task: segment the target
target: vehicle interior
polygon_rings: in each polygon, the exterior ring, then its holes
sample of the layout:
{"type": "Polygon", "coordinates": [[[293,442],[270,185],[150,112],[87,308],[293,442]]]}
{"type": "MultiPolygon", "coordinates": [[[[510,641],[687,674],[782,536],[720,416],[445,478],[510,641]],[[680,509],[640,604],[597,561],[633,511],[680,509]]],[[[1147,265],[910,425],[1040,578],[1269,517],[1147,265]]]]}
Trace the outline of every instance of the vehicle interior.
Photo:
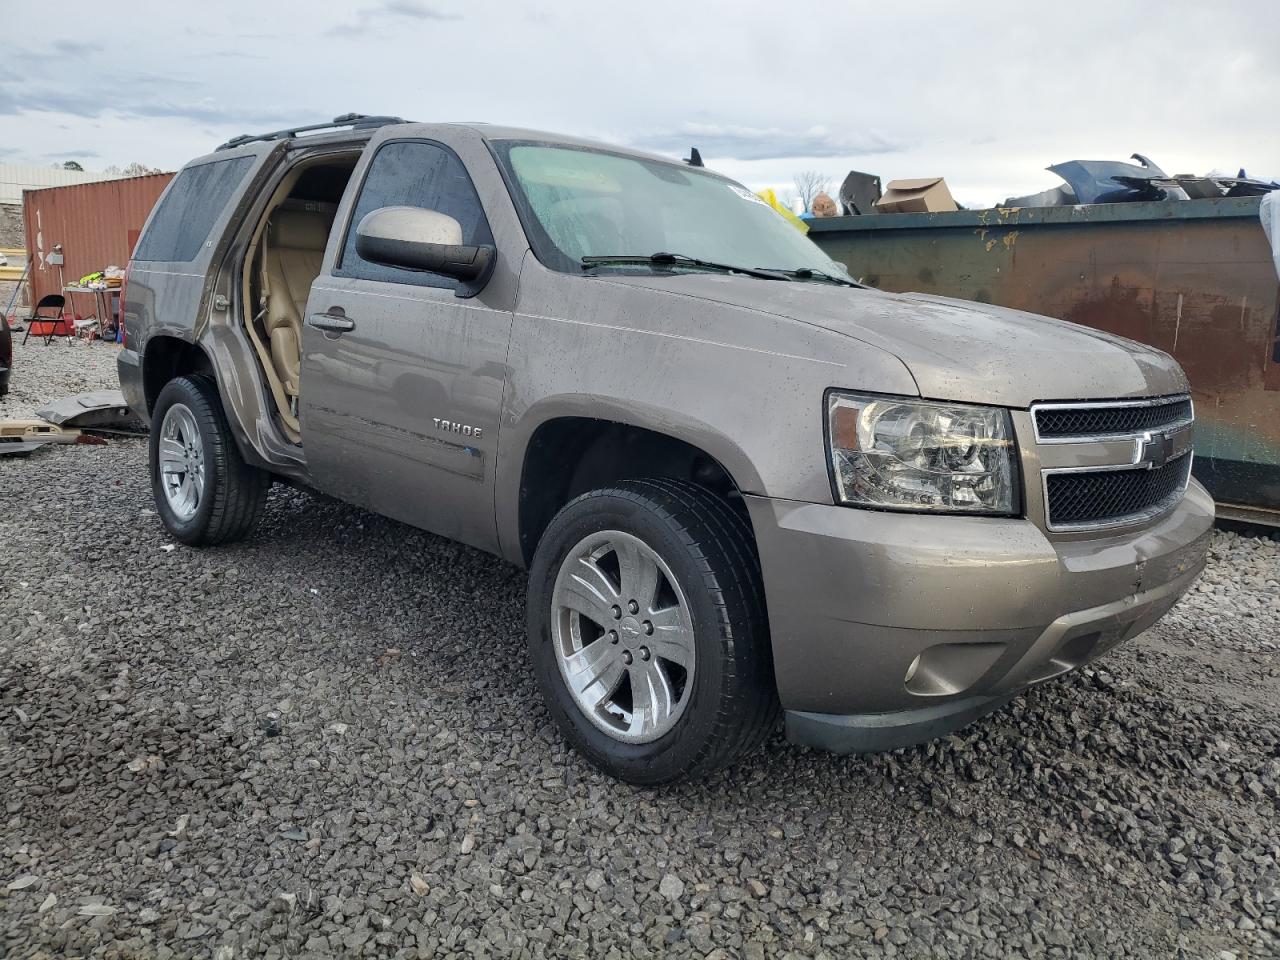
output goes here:
{"type": "Polygon", "coordinates": [[[298,407],[303,322],[310,287],[319,274],[336,211],[360,155],[356,153],[304,160],[288,170],[273,192],[265,210],[254,229],[244,262],[242,301],[254,307],[245,313],[246,330],[262,365],[285,434],[294,444],[301,441],[298,407]]]}

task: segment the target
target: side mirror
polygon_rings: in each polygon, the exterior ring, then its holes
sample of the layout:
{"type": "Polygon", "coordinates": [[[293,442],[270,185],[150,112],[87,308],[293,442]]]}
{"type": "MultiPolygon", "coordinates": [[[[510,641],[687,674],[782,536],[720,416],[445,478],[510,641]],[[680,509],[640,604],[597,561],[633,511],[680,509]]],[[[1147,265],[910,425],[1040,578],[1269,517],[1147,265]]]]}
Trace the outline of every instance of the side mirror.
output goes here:
{"type": "Polygon", "coordinates": [[[463,245],[461,226],[456,219],[433,210],[407,206],[390,206],[377,209],[364,216],[356,227],[356,252],[365,260],[399,268],[436,272],[464,281],[457,291],[459,296],[472,296],[480,290],[492,269],[496,249],[491,245],[463,245]]]}

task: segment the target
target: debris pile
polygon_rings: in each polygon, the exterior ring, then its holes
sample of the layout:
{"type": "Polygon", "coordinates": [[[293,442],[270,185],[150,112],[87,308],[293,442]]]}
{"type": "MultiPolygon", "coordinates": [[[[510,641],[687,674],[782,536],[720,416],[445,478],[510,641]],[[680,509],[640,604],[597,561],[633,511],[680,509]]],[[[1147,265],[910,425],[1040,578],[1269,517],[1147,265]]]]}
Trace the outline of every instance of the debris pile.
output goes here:
{"type": "Polygon", "coordinates": [[[1211,172],[1205,175],[1182,174],[1169,176],[1156,164],[1144,155],[1136,153],[1130,157],[1138,163],[1075,160],[1053,165],[1047,169],[1062,178],[1066,185],[1036,194],[1005,199],[1004,206],[1067,206],[1079,204],[1201,199],[1261,196],[1280,187],[1280,183],[1250,178],[1242,168],[1234,177],[1211,172]]]}
{"type": "MultiPolygon", "coordinates": [[[[1130,158],[1137,163],[1102,160],[1072,160],[1046,167],[1065,181],[1062,185],[1034,194],[1006,198],[1002,207],[1056,207],[1083,204],[1255,197],[1280,189],[1280,182],[1249,177],[1242,168],[1233,176],[1215,170],[1203,175],[1185,174],[1169,175],[1148,157],[1136,153],[1130,158]]],[[[891,180],[882,188],[880,176],[851,170],[840,187],[838,213],[845,215],[951,211],[962,209],[953,199],[943,177],[891,180]]],[[[834,213],[819,214],[815,208],[814,215],[838,215],[834,213]]]]}
{"type": "Polygon", "coordinates": [[[120,390],[101,390],[74,395],[58,400],[37,411],[35,417],[0,421],[0,456],[29,454],[51,444],[102,444],[106,435],[140,436],[146,432],[146,425],[130,410],[120,390]]]}

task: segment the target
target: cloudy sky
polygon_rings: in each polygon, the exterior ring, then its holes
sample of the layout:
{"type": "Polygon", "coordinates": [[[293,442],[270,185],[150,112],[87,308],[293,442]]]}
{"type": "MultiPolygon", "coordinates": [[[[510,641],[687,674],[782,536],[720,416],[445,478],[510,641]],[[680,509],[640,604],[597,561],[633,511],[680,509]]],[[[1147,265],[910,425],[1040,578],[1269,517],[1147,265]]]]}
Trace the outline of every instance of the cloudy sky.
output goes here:
{"type": "Polygon", "coordinates": [[[8,59],[0,78],[0,162],[51,163],[73,158],[90,170],[137,161],[169,170],[235,134],[330,118],[342,112],[389,113],[422,120],[483,120],[573,133],[676,155],[697,144],[709,165],[751,185],[785,187],[795,172],[812,168],[838,181],[852,167],[890,178],[945,175],[960,203],[982,206],[1059,183],[1044,167],[1068,159],[1124,159],[1137,150],[1173,173],[1245,169],[1255,175],[1280,176],[1280,22],[1268,0],[1149,4],[1106,2],[861,3],[852,1],[774,3],[565,0],[544,4],[498,0],[373,0],[344,4],[259,0],[107,4],[60,0],[52,17],[47,4],[7,1],[3,11],[8,59]],[[85,25],[103,24],[102,41],[85,25]]]}

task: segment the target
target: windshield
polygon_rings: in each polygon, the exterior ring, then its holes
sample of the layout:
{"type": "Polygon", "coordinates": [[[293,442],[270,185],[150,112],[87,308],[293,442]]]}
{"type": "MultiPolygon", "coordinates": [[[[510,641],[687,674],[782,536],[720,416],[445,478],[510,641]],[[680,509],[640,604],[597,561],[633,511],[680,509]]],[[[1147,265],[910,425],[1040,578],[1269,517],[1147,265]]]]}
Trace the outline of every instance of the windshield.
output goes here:
{"type": "MultiPolygon", "coordinates": [[[[849,277],[845,268],[828,257],[800,231],[742,185],[700,169],[595,149],[512,141],[494,142],[536,256],[549,267],[566,272],[582,272],[583,257],[646,256],[660,252],[740,267],[791,271],[805,268],[844,279],[849,277]]],[[[701,268],[687,263],[592,265],[625,270],[696,270],[701,268]]]]}

